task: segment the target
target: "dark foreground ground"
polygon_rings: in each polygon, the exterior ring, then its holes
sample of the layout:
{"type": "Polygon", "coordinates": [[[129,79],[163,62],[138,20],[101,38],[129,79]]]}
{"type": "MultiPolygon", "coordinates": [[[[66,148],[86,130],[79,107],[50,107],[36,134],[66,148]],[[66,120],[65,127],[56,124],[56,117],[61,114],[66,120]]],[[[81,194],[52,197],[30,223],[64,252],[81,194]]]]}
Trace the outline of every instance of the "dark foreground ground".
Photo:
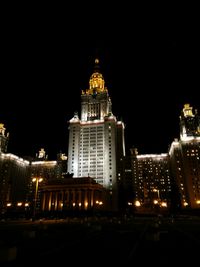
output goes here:
{"type": "Polygon", "coordinates": [[[14,221],[0,222],[0,266],[76,266],[80,264],[80,266],[143,266],[147,264],[155,266],[171,266],[175,265],[180,266],[192,265],[193,263],[198,266],[200,249],[200,217],[189,217],[184,216],[173,219],[165,217],[139,217],[123,220],[116,218],[105,218],[81,219],[76,218],[72,219],[40,221],[14,221]]]}

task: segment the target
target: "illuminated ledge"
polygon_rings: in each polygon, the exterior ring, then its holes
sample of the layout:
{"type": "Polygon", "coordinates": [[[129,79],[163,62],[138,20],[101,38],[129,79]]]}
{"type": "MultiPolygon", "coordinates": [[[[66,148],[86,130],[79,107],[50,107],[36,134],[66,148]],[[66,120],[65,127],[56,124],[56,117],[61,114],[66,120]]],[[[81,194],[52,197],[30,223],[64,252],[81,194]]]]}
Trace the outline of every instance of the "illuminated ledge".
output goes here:
{"type": "Polygon", "coordinates": [[[173,141],[172,143],[169,151],[169,155],[171,155],[174,147],[179,147],[179,142],[177,141],[173,141]]]}
{"type": "Polygon", "coordinates": [[[57,161],[36,161],[32,162],[32,165],[56,165],[57,163],[57,161]]]}
{"type": "Polygon", "coordinates": [[[190,136],[181,136],[181,141],[185,142],[192,141],[200,141],[200,137],[190,136]]]}
{"type": "Polygon", "coordinates": [[[168,156],[168,154],[166,153],[163,153],[159,154],[151,154],[137,155],[138,160],[139,159],[146,158],[163,158],[168,156]]]}
{"type": "Polygon", "coordinates": [[[80,119],[73,118],[68,122],[73,123],[80,123],[80,119]]]}
{"type": "Polygon", "coordinates": [[[1,156],[2,158],[15,160],[18,164],[30,165],[29,164],[30,162],[13,154],[9,153],[6,154],[2,153],[1,156]]]}
{"type": "Polygon", "coordinates": [[[95,124],[99,124],[100,122],[100,124],[104,123],[104,120],[100,119],[102,120],[97,120],[87,121],[83,121],[79,122],[82,124],[80,125],[86,125],[95,124]]]}

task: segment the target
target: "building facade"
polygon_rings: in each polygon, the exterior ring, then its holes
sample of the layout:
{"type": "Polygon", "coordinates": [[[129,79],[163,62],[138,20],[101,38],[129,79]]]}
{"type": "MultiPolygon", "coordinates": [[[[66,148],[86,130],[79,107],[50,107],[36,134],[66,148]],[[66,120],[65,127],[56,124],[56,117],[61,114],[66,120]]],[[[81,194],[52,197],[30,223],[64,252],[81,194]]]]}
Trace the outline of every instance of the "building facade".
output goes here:
{"type": "Polygon", "coordinates": [[[171,201],[171,180],[170,161],[168,153],[158,154],[143,154],[139,155],[137,149],[131,149],[132,167],[133,178],[134,184],[134,191],[135,205],[139,207],[141,206],[152,209],[161,208],[169,208],[171,201]]]}
{"type": "Polygon", "coordinates": [[[94,71],[91,76],[89,82],[89,89],[82,90],[81,97],[81,112],[80,119],[77,113],[74,116],[69,122],[69,132],[68,155],[68,172],[73,173],[75,177],[84,177],[89,176],[95,179],[95,181],[110,191],[114,209],[117,209],[118,187],[118,167],[120,163],[120,159],[125,155],[124,130],[124,125],[122,121],[118,121],[112,112],[112,107],[111,100],[108,93],[103,76],[100,72],[99,67],[99,60],[96,58],[94,71]]]}
{"type": "Polygon", "coordinates": [[[102,212],[110,209],[105,205],[108,203],[107,199],[108,195],[107,191],[103,186],[99,184],[93,179],[89,177],[85,177],[77,178],[67,175],[62,179],[58,179],[47,182],[46,184],[41,186],[41,212],[47,215],[53,215],[51,216],[59,215],[64,216],[68,215],[89,214],[93,215],[93,212],[102,212]]]}

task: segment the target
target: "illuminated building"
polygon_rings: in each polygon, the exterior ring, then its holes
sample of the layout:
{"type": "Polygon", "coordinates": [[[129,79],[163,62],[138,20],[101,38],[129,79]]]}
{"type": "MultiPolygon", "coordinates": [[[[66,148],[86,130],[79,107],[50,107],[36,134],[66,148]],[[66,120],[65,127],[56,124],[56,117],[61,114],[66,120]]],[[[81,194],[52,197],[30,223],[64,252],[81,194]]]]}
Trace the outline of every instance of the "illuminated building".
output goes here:
{"type": "Polygon", "coordinates": [[[134,182],[135,202],[140,203],[141,206],[146,207],[152,208],[156,205],[164,208],[169,207],[170,203],[171,193],[171,183],[170,162],[168,153],[158,154],[144,154],[138,155],[137,149],[131,149],[132,165],[133,180],[134,182]]]}
{"type": "Polygon", "coordinates": [[[200,208],[200,118],[196,109],[194,114],[193,109],[189,104],[185,104],[180,117],[180,140],[176,139],[172,142],[169,152],[172,166],[173,174],[174,177],[178,186],[182,207],[200,208]]]}
{"type": "Polygon", "coordinates": [[[48,161],[44,149],[40,150],[36,158],[27,160],[10,153],[6,153],[8,140],[8,135],[5,135],[5,129],[3,124],[0,124],[0,139],[1,143],[0,156],[0,215],[4,216],[5,214],[13,216],[24,216],[25,212],[30,209],[32,205],[34,192],[35,188],[32,182],[32,177],[41,177],[46,181],[57,178],[61,178],[66,173],[67,167],[67,157],[63,154],[58,155],[57,161],[48,161]]]}
{"type": "Polygon", "coordinates": [[[0,216],[4,216],[7,210],[7,209],[14,210],[22,210],[22,207],[25,207],[26,199],[26,195],[28,191],[28,180],[27,180],[30,175],[29,162],[17,156],[10,153],[6,153],[7,151],[8,138],[9,134],[5,134],[6,128],[4,128],[4,124],[0,123],[0,216]]]}
{"type": "Polygon", "coordinates": [[[40,208],[41,199],[40,195],[40,191],[41,185],[43,185],[47,183],[52,180],[58,179],[62,179],[66,173],[67,167],[67,157],[63,154],[61,153],[57,155],[57,160],[53,161],[54,160],[48,160],[48,155],[46,155],[46,151],[42,147],[36,155],[36,158],[31,160],[30,162],[31,174],[29,188],[29,192],[28,199],[31,203],[34,197],[35,191],[35,184],[33,180],[33,179],[37,178],[38,179],[42,179],[42,183],[38,187],[38,191],[37,198],[35,201],[35,212],[36,212],[41,209],[40,208]]]}
{"type": "Polygon", "coordinates": [[[36,154],[36,158],[30,160],[31,168],[31,173],[32,177],[42,177],[46,180],[48,180],[58,178],[62,178],[63,175],[66,174],[67,168],[67,157],[63,154],[61,153],[57,155],[57,160],[53,161],[54,160],[48,160],[48,156],[47,156],[45,151],[44,148],[41,148],[39,152],[36,154]]]}
{"type": "Polygon", "coordinates": [[[103,76],[100,72],[99,67],[99,60],[96,58],[94,71],[89,80],[89,89],[82,90],[81,97],[81,114],[80,119],[77,113],[75,113],[73,118],[69,122],[69,132],[68,155],[68,172],[74,174],[74,177],[84,177],[89,176],[95,179],[95,181],[110,191],[113,204],[113,209],[117,209],[117,182],[118,168],[121,158],[125,155],[124,134],[124,125],[122,121],[118,121],[112,112],[112,107],[111,100],[108,93],[103,76]]]}
{"type": "Polygon", "coordinates": [[[132,148],[130,157],[125,156],[124,133],[124,124],[112,114],[111,101],[102,75],[99,70],[98,60],[96,60],[94,71],[89,80],[89,88],[81,93],[81,113],[80,120],[77,112],[69,122],[69,136],[68,157],[60,153],[55,161],[49,161],[44,148],[40,149],[35,158],[24,159],[7,152],[8,136],[4,124],[0,123],[0,210],[1,216],[9,211],[25,211],[34,205],[36,211],[41,208],[45,211],[62,210],[77,207],[81,210],[85,210],[86,206],[92,209],[96,203],[104,201],[104,208],[115,210],[126,210],[128,204],[140,208],[144,207],[151,208],[170,208],[174,203],[184,208],[200,209],[200,118],[197,111],[193,112],[193,108],[188,104],[184,105],[180,118],[180,140],[176,139],[172,142],[168,153],[139,155],[136,149],[132,148]],[[42,184],[33,183],[42,179],[42,184]],[[33,199],[35,194],[38,199],[33,199]]]}
{"type": "Polygon", "coordinates": [[[10,153],[0,153],[0,199],[1,207],[0,205],[1,212],[4,212],[8,204],[10,203],[9,208],[13,209],[17,207],[17,203],[23,203],[23,208],[25,204],[28,191],[28,185],[30,174],[30,169],[29,162],[17,156],[10,153]]]}
{"type": "Polygon", "coordinates": [[[74,216],[76,212],[83,212],[86,214],[90,212],[97,211],[102,211],[110,209],[106,206],[108,202],[107,200],[108,194],[106,189],[101,185],[95,182],[95,180],[89,177],[76,178],[69,175],[67,175],[62,179],[58,179],[49,181],[45,184],[41,186],[41,211],[48,216],[49,215],[63,214],[64,215],[73,214],[74,216]]]}

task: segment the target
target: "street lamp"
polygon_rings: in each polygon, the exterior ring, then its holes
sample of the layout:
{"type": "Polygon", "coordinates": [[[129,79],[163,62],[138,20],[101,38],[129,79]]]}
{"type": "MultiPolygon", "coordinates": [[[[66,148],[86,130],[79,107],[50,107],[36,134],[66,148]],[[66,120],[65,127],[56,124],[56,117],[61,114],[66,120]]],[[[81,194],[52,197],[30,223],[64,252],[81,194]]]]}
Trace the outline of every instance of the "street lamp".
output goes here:
{"type": "Polygon", "coordinates": [[[33,180],[31,181],[36,183],[35,192],[34,200],[33,213],[33,220],[35,220],[36,210],[37,201],[38,189],[39,183],[43,181],[43,178],[36,177],[32,179],[33,180]]]}
{"type": "Polygon", "coordinates": [[[154,188],[153,191],[153,192],[157,192],[158,200],[160,200],[160,194],[159,189],[154,188]]]}

